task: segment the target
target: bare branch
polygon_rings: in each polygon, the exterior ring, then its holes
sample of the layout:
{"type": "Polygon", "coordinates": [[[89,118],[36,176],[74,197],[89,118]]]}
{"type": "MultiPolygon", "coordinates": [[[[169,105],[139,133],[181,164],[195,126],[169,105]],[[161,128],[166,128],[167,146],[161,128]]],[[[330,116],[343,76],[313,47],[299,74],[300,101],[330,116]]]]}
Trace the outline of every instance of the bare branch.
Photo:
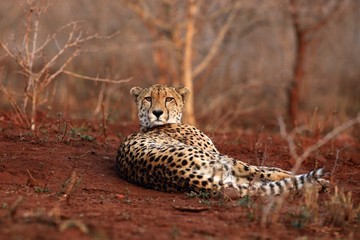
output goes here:
{"type": "Polygon", "coordinates": [[[153,27],[151,28],[155,28],[169,31],[170,29],[171,31],[171,26],[168,24],[155,17],[150,13],[146,7],[145,8],[146,3],[145,1],[139,0],[140,4],[137,4],[129,1],[125,1],[126,6],[131,10],[137,15],[138,15],[141,20],[147,25],[153,27]],[[140,6],[141,3],[144,6],[140,6]]]}
{"type": "Polygon", "coordinates": [[[356,124],[360,124],[360,116],[358,116],[358,117],[349,121],[348,121],[341,125],[335,128],[330,132],[326,134],[323,138],[319,139],[316,143],[305,149],[305,150],[302,155],[299,156],[296,152],[296,146],[294,142],[294,139],[292,135],[287,133],[286,130],[286,126],[282,117],[278,117],[278,124],[279,122],[281,136],[287,141],[290,149],[290,153],[291,155],[295,160],[296,161],[294,166],[292,170],[292,173],[296,173],[299,169],[304,160],[306,160],[310,154],[318,149],[342,132],[356,124]]]}
{"type": "Polygon", "coordinates": [[[77,24],[83,22],[81,21],[73,21],[71,22],[66,24],[57,29],[53,34],[47,36],[46,40],[37,48],[36,53],[38,53],[44,50],[45,47],[53,40],[55,40],[56,36],[62,31],[63,31],[68,28],[72,26],[73,28],[74,24],[77,24]]]}
{"type": "Polygon", "coordinates": [[[102,82],[116,84],[124,83],[129,81],[133,78],[132,77],[125,79],[111,79],[95,77],[91,77],[79,74],[74,73],[69,71],[63,70],[62,72],[65,74],[75,77],[80,78],[86,80],[102,82]]]}
{"type": "Polygon", "coordinates": [[[70,57],[68,57],[68,58],[56,72],[52,74],[48,77],[45,78],[44,82],[41,83],[40,90],[39,90],[40,92],[44,89],[59,75],[64,72],[64,70],[72,60],[76,58],[80,54],[80,50],[78,49],[72,53],[70,57]]]}
{"type": "Polygon", "coordinates": [[[213,44],[208,53],[200,63],[198,66],[196,66],[193,72],[193,76],[194,78],[204,71],[205,69],[216,55],[219,50],[220,46],[224,39],[231,26],[231,25],[235,19],[239,11],[241,6],[241,2],[236,2],[228,17],[226,21],[220,30],[216,38],[213,43],[213,44]]]}
{"type": "Polygon", "coordinates": [[[24,123],[32,130],[36,129],[35,123],[36,119],[36,110],[38,106],[46,102],[46,98],[42,100],[41,94],[53,80],[63,73],[87,80],[100,81],[110,83],[123,83],[131,79],[118,80],[89,77],[67,71],[65,71],[66,67],[80,54],[80,46],[84,43],[93,39],[108,39],[120,33],[119,31],[106,36],[101,36],[97,33],[90,35],[84,33],[79,26],[79,21],[74,21],[64,25],[51,34],[46,37],[45,41],[39,44],[39,37],[40,16],[50,5],[44,5],[35,1],[28,0],[25,5],[28,5],[23,9],[26,13],[26,26],[22,45],[12,49],[4,43],[0,42],[0,47],[4,49],[7,56],[13,59],[19,66],[23,74],[27,77],[26,86],[23,95],[23,103],[21,109],[16,100],[8,90],[0,83],[0,90],[9,100],[19,119],[19,122],[24,123]],[[34,65],[37,60],[42,57],[43,52],[48,46],[53,41],[57,47],[57,51],[47,59],[44,59],[44,65],[36,72],[34,69],[34,65]],[[64,31],[67,38],[64,44],[58,44],[57,36],[64,31]],[[54,64],[61,65],[54,72],[50,73],[50,69],[54,64]],[[31,106],[30,113],[28,116],[28,104],[31,99],[31,106]],[[67,52],[69,56],[62,58],[67,52]]]}
{"type": "Polygon", "coordinates": [[[330,176],[333,176],[335,172],[340,156],[339,156],[342,151],[351,146],[349,145],[348,145],[344,146],[344,147],[340,149],[336,149],[336,156],[334,165],[332,170],[330,174],[332,175],[330,176]]]}
{"type": "Polygon", "coordinates": [[[31,73],[28,68],[28,67],[23,60],[19,57],[14,54],[6,45],[1,42],[0,43],[0,47],[4,49],[7,55],[15,61],[15,62],[19,64],[22,69],[25,73],[25,74],[30,75],[31,73]]]}
{"type": "Polygon", "coordinates": [[[2,82],[3,74],[3,69],[0,69],[0,92],[4,94],[9,101],[12,107],[15,111],[16,115],[16,117],[21,125],[31,126],[30,125],[30,123],[26,117],[18,104],[13,96],[13,94],[9,92],[3,84],[2,82]]]}

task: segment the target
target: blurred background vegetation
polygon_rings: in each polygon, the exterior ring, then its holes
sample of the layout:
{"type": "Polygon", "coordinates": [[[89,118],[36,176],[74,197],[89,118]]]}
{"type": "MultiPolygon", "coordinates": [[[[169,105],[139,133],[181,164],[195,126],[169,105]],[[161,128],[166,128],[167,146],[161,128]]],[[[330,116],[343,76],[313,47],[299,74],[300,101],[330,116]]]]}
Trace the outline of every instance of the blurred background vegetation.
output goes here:
{"type": "MultiPolygon", "coordinates": [[[[294,101],[298,108],[295,124],[306,122],[315,115],[322,121],[331,124],[356,117],[360,110],[360,0],[245,0],[241,1],[225,0],[204,0],[196,2],[198,10],[194,18],[195,31],[192,49],[192,63],[195,69],[208,54],[231,14],[235,16],[218,47],[217,52],[201,73],[193,75],[193,89],[195,116],[202,126],[243,127],[276,123],[276,117],[281,115],[291,119],[289,94],[297,82],[298,99],[294,101]],[[238,8],[234,13],[234,6],[239,3],[238,8]]],[[[79,47],[83,51],[66,67],[69,71],[88,76],[115,79],[133,78],[128,83],[116,84],[85,80],[65,74],[59,75],[42,94],[43,101],[37,110],[42,115],[55,116],[59,112],[70,118],[100,119],[103,105],[110,122],[117,123],[136,120],[136,110],[129,95],[129,89],[137,85],[145,87],[158,82],[174,85],[183,85],[182,74],[183,45],[186,37],[189,1],[175,0],[152,0],[148,1],[114,0],[93,1],[87,0],[63,0],[59,1],[35,1],[48,6],[39,16],[39,42],[44,41],[47,36],[69,22],[78,21],[84,34],[115,35],[110,38],[94,39],[85,42],[79,47]]],[[[28,6],[34,1],[0,1],[0,41],[21,54],[29,13],[35,10],[28,6]]],[[[0,64],[3,70],[2,84],[13,93],[14,98],[21,104],[27,81],[16,61],[7,55],[4,49],[0,49],[0,64]]],[[[55,42],[44,48],[34,66],[35,72],[47,60],[68,37],[69,32],[57,35],[55,42]]],[[[5,94],[0,94],[1,115],[13,111],[5,94]]],[[[54,72],[61,66],[54,63],[47,71],[54,72]]],[[[71,54],[65,53],[64,60],[71,54]]]]}

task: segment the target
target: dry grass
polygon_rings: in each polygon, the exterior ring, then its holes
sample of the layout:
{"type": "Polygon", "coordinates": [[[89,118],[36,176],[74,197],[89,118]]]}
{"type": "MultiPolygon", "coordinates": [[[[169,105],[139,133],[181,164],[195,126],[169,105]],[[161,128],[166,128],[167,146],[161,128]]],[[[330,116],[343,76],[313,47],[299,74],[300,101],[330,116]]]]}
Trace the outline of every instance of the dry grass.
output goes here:
{"type": "Polygon", "coordinates": [[[335,190],[333,195],[331,196],[330,201],[326,204],[328,209],[327,216],[326,214],[325,224],[337,226],[342,226],[351,223],[360,212],[360,205],[357,207],[355,207],[352,200],[352,196],[351,192],[345,192],[337,186],[335,186],[335,190]]]}

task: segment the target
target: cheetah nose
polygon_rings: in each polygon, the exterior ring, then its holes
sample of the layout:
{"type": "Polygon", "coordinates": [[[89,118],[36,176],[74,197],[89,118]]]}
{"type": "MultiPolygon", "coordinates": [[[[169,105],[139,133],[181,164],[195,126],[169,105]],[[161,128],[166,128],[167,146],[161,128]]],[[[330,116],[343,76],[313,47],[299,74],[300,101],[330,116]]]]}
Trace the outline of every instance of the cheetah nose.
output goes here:
{"type": "Polygon", "coordinates": [[[158,119],[163,113],[163,111],[161,110],[153,110],[152,114],[153,113],[158,119]]]}

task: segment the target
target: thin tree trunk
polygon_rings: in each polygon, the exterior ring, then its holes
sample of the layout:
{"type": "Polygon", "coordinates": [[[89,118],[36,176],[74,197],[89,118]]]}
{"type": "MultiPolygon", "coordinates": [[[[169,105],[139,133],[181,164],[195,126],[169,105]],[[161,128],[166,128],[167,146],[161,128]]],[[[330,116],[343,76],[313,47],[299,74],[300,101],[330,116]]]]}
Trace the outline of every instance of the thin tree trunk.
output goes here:
{"type": "Polygon", "coordinates": [[[195,0],[188,0],[188,9],[187,14],[188,12],[187,22],[186,33],[184,53],[183,70],[183,82],[185,87],[189,88],[190,92],[191,92],[185,104],[185,109],[184,122],[192,125],[196,125],[196,121],[194,111],[194,105],[193,78],[192,65],[193,43],[193,39],[195,31],[195,17],[198,7],[195,0]]]}
{"type": "Polygon", "coordinates": [[[299,107],[299,97],[300,87],[302,84],[304,76],[304,67],[305,59],[307,44],[305,37],[305,35],[296,23],[294,25],[296,37],[295,62],[294,61],[293,79],[291,83],[289,91],[288,104],[288,113],[292,126],[292,127],[296,127],[297,123],[299,107]]]}
{"type": "Polygon", "coordinates": [[[299,0],[290,0],[291,15],[293,28],[295,32],[296,49],[295,50],[295,59],[293,71],[293,79],[290,85],[288,93],[288,113],[293,128],[297,126],[299,107],[299,102],[300,98],[299,96],[301,84],[303,84],[304,76],[304,72],[306,52],[308,48],[310,43],[306,38],[309,33],[316,31],[325,26],[331,19],[340,9],[341,4],[346,1],[335,0],[335,5],[332,9],[322,16],[322,18],[314,24],[306,27],[301,27],[299,19],[299,6],[298,4],[299,0]]]}

